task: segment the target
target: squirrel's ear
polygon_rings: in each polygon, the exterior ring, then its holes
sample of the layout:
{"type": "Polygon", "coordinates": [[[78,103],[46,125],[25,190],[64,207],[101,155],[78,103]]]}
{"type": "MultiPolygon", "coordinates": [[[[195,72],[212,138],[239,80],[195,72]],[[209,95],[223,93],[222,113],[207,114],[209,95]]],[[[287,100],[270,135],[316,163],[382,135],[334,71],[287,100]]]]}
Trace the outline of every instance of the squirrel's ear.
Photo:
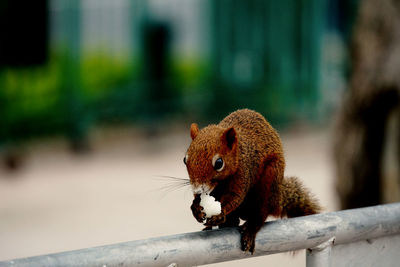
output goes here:
{"type": "Polygon", "coordinates": [[[230,150],[236,146],[237,142],[237,138],[236,129],[235,131],[234,127],[231,127],[227,129],[226,129],[222,135],[222,141],[230,150]]]}
{"type": "Polygon", "coordinates": [[[190,135],[193,141],[195,139],[199,132],[199,129],[197,124],[196,123],[192,123],[191,126],[190,131],[190,135]]]}

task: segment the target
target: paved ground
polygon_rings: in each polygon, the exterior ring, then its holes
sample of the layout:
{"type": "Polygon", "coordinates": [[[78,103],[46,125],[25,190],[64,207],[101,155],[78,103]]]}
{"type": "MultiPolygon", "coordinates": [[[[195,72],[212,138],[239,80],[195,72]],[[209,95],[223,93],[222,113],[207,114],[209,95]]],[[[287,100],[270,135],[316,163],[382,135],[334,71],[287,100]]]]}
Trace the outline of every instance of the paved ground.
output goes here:
{"type": "MultiPolygon", "coordinates": [[[[166,175],[180,177],[187,177],[182,160],[190,140],[187,133],[180,130],[176,130],[161,138],[147,138],[131,128],[114,132],[100,131],[93,134],[93,152],[78,156],[68,152],[64,141],[56,140],[32,144],[25,148],[25,166],[17,173],[10,173],[0,168],[0,260],[44,254],[146,238],[200,230],[202,226],[196,222],[192,217],[189,207],[193,198],[188,188],[172,191],[164,190],[169,181],[156,175],[166,175]]],[[[326,132],[307,130],[291,131],[282,135],[287,161],[286,175],[298,175],[321,201],[327,212],[337,208],[333,185],[333,172],[330,154],[330,138],[326,132]]],[[[269,266],[304,266],[304,251],[294,256],[289,254],[275,255],[221,264],[221,266],[269,266]]]]}

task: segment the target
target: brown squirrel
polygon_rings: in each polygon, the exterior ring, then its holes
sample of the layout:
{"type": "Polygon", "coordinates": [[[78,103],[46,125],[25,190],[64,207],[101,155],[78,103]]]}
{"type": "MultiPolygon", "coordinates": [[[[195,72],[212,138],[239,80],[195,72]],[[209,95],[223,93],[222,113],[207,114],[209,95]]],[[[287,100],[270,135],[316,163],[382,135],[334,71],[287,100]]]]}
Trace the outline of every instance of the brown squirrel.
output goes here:
{"type": "Polygon", "coordinates": [[[241,247],[243,251],[254,252],[256,235],[269,215],[280,217],[294,217],[318,213],[321,209],[319,203],[309,192],[296,177],[284,178],[285,161],[280,137],[276,131],[261,114],[251,110],[245,109],[233,112],[216,125],[210,125],[200,130],[197,124],[193,123],[190,128],[191,142],[184,159],[190,179],[194,194],[194,198],[191,209],[195,218],[200,222],[204,222],[206,216],[200,203],[202,194],[208,193],[221,203],[221,213],[207,219],[204,230],[208,230],[215,226],[224,227],[239,226],[239,218],[247,221],[240,227],[241,237],[241,247]]]}

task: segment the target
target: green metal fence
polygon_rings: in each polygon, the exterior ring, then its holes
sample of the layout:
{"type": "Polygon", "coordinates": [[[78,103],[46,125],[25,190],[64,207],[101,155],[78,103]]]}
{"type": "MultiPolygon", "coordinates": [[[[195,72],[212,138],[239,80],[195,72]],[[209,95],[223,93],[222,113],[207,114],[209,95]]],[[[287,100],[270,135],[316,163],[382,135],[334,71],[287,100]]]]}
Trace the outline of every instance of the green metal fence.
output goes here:
{"type": "Polygon", "coordinates": [[[252,106],[266,114],[273,120],[284,121],[300,115],[310,117],[315,112],[313,108],[318,98],[318,89],[320,74],[320,67],[321,41],[326,25],[327,1],[296,1],[284,0],[280,1],[215,1],[213,7],[213,25],[215,25],[213,35],[214,73],[222,89],[218,98],[228,97],[226,110],[231,109],[238,105],[252,106]]]}

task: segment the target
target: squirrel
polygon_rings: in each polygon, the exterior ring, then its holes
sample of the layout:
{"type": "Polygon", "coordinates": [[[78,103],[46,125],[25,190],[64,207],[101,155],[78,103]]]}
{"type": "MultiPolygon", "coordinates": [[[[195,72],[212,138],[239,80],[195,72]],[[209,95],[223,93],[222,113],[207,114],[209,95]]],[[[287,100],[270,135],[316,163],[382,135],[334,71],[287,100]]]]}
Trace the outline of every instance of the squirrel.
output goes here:
{"type": "Polygon", "coordinates": [[[280,138],[277,132],[260,113],[247,109],[243,109],[233,112],[216,125],[212,124],[200,130],[196,123],[192,123],[190,129],[191,143],[184,158],[185,163],[194,195],[194,199],[191,208],[193,215],[199,223],[205,222],[206,230],[210,230],[213,226],[224,227],[238,227],[241,219],[246,222],[239,227],[241,235],[241,249],[253,254],[255,249],[255,237],[269,215],[277,217],[294,217],[315,214],[320,212],[321,208],[318,202],[297,177],[284,177],[285,162],[283,150],[280,138]],[[206,215],[200,203],[202,194],[209,194],[221,203],[221,213],[206,219],[206,215]]]}

